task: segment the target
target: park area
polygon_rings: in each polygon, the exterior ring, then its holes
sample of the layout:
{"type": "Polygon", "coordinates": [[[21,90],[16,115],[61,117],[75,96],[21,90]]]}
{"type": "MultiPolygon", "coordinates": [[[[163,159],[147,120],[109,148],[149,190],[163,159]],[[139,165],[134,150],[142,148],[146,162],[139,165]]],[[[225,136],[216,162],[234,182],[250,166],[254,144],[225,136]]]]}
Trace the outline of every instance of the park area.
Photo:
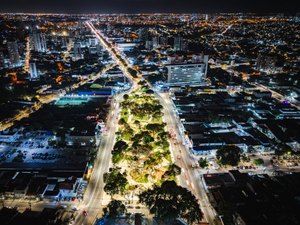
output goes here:
{"type": "Polygon", "coordinates": [[[121,104],[122,109],[118,124],[119,128],[116,134],[116,142],[112,151],[112,156],[113,168],[105,175],[106,185],[105,189],[108,194],[123,194],[128,191],[142,191],[148,189],[154,185],[158,185],[167,180],[176,180],[176,175],[180,174],[180,168],[172,163],[169,147],[169,134],[165,129],[166,124],[163,121],[162,107],[158,100],[154,96],[153,91],[149,89],[147,85],[141,85],[129,95],[125,94],[123,102],[121,104]],[[116,182],[121,184],[116,186],[116,182]]]}

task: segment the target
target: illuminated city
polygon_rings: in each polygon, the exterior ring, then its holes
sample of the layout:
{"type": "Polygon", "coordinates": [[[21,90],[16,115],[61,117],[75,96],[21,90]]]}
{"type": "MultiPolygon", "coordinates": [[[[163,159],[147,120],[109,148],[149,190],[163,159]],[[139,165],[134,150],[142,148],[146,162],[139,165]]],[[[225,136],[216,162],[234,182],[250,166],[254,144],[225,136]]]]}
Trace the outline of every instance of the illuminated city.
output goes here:
{"type": "Polygon", "coordinates": [[[0,225],[106,225],[110,224],[125,225],[294,225],[300,224],[300,73],[300,13],[190,13],[100,14],[46,14],[40,13],[4,13],[0,15],[0,217],[0,225]]]}

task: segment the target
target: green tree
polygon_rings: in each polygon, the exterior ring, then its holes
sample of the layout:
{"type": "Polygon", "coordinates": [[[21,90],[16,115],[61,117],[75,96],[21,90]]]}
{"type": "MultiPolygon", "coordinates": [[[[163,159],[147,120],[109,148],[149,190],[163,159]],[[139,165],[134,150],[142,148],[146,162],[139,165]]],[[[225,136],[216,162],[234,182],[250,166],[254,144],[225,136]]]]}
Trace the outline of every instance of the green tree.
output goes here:
{"type": "Polygon", "coordinates": [[[150,143],[154,141],[154,138],[152,137],[148,131],[144,131],[146,132],[143,132],[143,142],[146,144],[150,143]]]}
{"type": "Polygon", "coordinates": [[[200,209],[200,207],[197,200],[193,194],[185,188],[179,186],[173,181],[164,181],[160,187],[155,185],[153,189],[147,190],[139,194],[139,201],[147,206],[152,214],[155,214],[159,220],[163,221],[167,224],[171,224],[175,219],[184,215],[188,222],[191,223],[199,222],[202,218],[203,214],[200,209]]]}
{"type": "Polygon", "coordinates": [[[121,152],[115,152],[114,154],[113,152],[112,159],[112,163],[115,164],[119,163],[124,157],[124,154],[121,152]]]}
{"type": "Polygon", "coordinates": [[[120,118],[118,122],[119,125],[123,125],[127,123],[126,122],[124,118],[120,118]]]}
{"type": "Polygon", "coordinates": [[[154,123],[150,123],[146,125],[146,129],[150,131],[150,132],[154,134],[155,133],[163,132],[164,130],[164,128],[165,124],[163,123],[164,124],[154,123]]]}
{"type": "Polygon", "coordinates": [[[126,173],[121,173],[119,168],[112,168],[110,172],[104,174],[104,177],[103,175],[105,185],[104,187],[104,191],[108,194],[112,196],[116,194],[123,194],[125,191],[128,184],[127,178],[126,177],[126,173]]]}
{"type": "Polygon", "coordinates": [[[128,148],[128,144],[125,142],[121,140],[120,140],[116,142],[112,151],[112,160],[113,164],[116,164],[122,160],[124,156],[124,153],[123,152],[128,148]]]}
{"type": "Polygon", "coordinates": [[[125,141],[119,140],[121,141],[117,141],[114,146],[113,148],[113,152],[116,151],[114,152],[119,152],[123,151],[127,149],[128,145],[125,141]]]}
{"type": "Polygon", "coordinates": [[[137,71],[131,68],[129,68],[127,69],[128,73],[130,73],[131,76],[135,78],[137,78],[137,71]]]}
{"type": "Polygon", "coordinates": [[[170,164],[168,168],[168,169],[163,176],[163,179],[167,180],[171,180],[176,178],[174,177],[181,174],[181,168],[175,164],[170,164]]]}
{"type": "Polygon", "coordinates": [[[256,159],[254,159],[253,162],[256,166],[259,166],[264,164],[264,160],[260,158],[256,159]]]}
{"type": "Polygon", "coordinates": [[[286,144],[279,144],[275,149],[275,154],[279,156],[286,155],[286,154],[289,155],[293,155],[294,153],[291,147],[286,144]]]}
{"type": "Polygon", "coordinates": [[[222,165],[227,165],[236,166],[240,162],[241,152],[240,148],[234,145],[224,145],[226,146],[222,146],[221,148],[217,150],[216,156],[219,161],[222,165]]]}
{"type": "Polygon", "coordinates": [[[154,91],[150,89],[149,88],[146,92],[146,94],[154,94],[154,91]]]}
{"type": "Polygon", "coordinates": [[[140,85],[145,85],[147,82],[145,80],[141,80],[137,83],[140,85]]]}
{"type": "Polygon", "coordinates": [[[128,94],[124,94],[123,97],[124,100],[126,100],[130,97],[129,96],[128,94]]]}
{"type": "Polygon", "coordinates": [[[208,160],[205,158],[200,158],[198,162],[200,167],[203,168],[207,168],[208,166],[208,160]]]}
{"type": "Polygon", "coordinates": [[[112,200],[103,210],[103,212],[106,216],[111,217],[113,217],[123,215],[127,212],[125,205],[121,202],[123,201],[116,200],[112,200]]]}

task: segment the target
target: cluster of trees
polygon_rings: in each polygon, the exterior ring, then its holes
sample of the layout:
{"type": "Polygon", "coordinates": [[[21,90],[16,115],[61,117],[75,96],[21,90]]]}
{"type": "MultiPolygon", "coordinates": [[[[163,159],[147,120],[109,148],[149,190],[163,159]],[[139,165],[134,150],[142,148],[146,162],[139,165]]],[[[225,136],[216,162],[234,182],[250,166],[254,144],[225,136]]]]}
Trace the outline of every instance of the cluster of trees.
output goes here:
{"type": "Polygon", "coordinates": [[[135,78],[137,78],[137,71],[129,67],[127,70],[129,74],[130,73],[131,76],[135,78]]]}
{"type": "Polygon", "coordinates": [[[175,181],[164,181],[161,186],[156,186],[155,185],[153,189],[149,189],[139,194],[139,201],[144,204],[148,207],[151,213],[156,215],[158,219],[162,221],[166,224],[172,224],[173,221],[180,217],[186,218],[189,223],[193,223],[200,222],[203,216],[203,214],[200,209],[200,207],[197,200],[193,194],[185,188],[177,185],[175,181]]]}
{"type": "Polygon", "coordinates": [[[161,113],[162,106],[159,104],[157,104],[146,102],[142,104],[140,104],[134,103],[129,106],[131,111],[133,115],[141,118],[146,115],[150,115],[154,117],[161,117],[162,115],[162,111],[161,113]]]}
{"type": "Polygon", "coordinates": [[[123,201],[116,200],[112,200],[103,210],[103,214],[109,218],[112,217],[123,215],[127,212],[125,205],[121,202],[123,201]]]}
{"type": "Polygon", "coordinates": [[[108,194],[112,196],[116,194],[123,194],[126,190],[128,186],[129,185],[126,177],[126,173],[121,173],[119,168],[110,168],[110,171],[107,173],[105,173],[103,179],[105,184],[104,189],[104,191],[108,194]]]}
{"type": "Polygon", "coordinates": [[[125,94],[123,97],[124,101],[121,104],[122,108],[123,108],[122,112],[122,116],[125,120],[127,122],[125,113],[128,113],[129,109],[131,114],[141,120],[145,120],[149,118],[153,120],[159,120],[163,114],[162,113],[162,105],[150,95],[148,95],[142,94],[141,96],[136,94],[129,98],[129,95],[125,94]]]}
{"type": "Polygon", "coordinates": [[[264,164],[264,160],[260,158],[256,158],[258,159],[254,159],[253,162],[256,166],[259,166],[264,164]]]}
{"type": "Polygon", "coordinates": [[[198,161],[200,168],[206,169],[204,168],[206,168],[210,165],[208,165],[208,160],[205,158],[200,158],[198,161]]]}
{"type": "MultiPolygon", "coordinates": [[[[157,122],[150,119],[141,121],[133,116],[142,117],[146,115],[153,119],[155,117],[161,119],[162,113],[161,114],[162,107],[159,103],[159,101],[155,99],[151,95],[142,93],[134,93],[130,98],[128,94],[123,95],[124,100],[122,104],[123,109],[122,112],[122,118],[117,122],[120,126],[118,132],[118,140],[112,152],[113,156],[112,160],[115,165],[124,159],[131,160],[135,162],[142,163],[140,160],[143,155],[148,155],[148,159],[144,159],[144,167],[151,169],[162,162],[164,157],[170,158],[167,154],[169,154],[168,149],[169,145],[167,141],[168,137],[168,132],[165,131],[166,124],[157,122]]],[[[144,85],[148,84],[144,81],[140,81],[138,85],[144,85]]]]}
{"type": "Polygon", "coordinates": [[[278,156],[289,155],[293,155],[297,153],[293,151],[291,147],[286,144],[279,144],[275,149],[275,154],[278,156]]]}
{"type": "Polygon", "coordinates": [[[146,125],[145,128],[150,132],[153,134],[156,134],[164,132],[164,129],[166,125],[165,123],[150,123],[146,125]]]}
{"type": "Polygon", "coordinates": [[[112,153],[112,161],[115,165],[116,164],[122,160],[124,156],[124,150],[125,152],[128,147],[128,144],[124,141],[120,140],[116,142],[113,148],[112,153]]]}
{"type": "Polygon", "coordinates": [[[175,177],[181,174],[181,168],[175,164],[171,164],[168,169],[164,174],[162,178],[164,179],[162,180],[175,180],[175,177]]]}
{"type": "MultiPolygon", "coordinates": [[[[181,173],[181,167],[171,163],[168,167],[164,166],[165,171],[160,180],[154,180],[151,171],[154,172],[153,168],[160,164],[170,156],[168,138],[169,133],[165,131],[166,123],[153,122],[152,120],[146,121],[140,121],[133,116],[137,114],[148,114],[154,116],[161,117],[162,106],[154,100],[151,95],[143,93],[146,97],[140,100],[139,96],[133,97],[129,97],[126,93],[123,97],[124,101],[123,110],[127,112],[126,118],[121,118],[119,121],[120,128],[118,132],[119,137],[112,150],[113,162],[116,164],[123,159],[129,160],[128,164],[144,163],[143,169],[132,169],[127,171],[132,179],[141,183],[149,181],[148,178],[153,180],[157,184],[151,189],[145,190],[139,194],[139,201],[144,204],[149,208],[151,213],[156,215],[158,219],[166,224],[171,224],[179,217],[185,218],[190,223],[200,222],[203,216],[197,200],[193,194],[185,188],[177,185],[174,178],[181,173]],[[126,138],[127,133],[131,133],[126,138]]],[[[126,173],[121,173],[120,168],[112,168],[108,173],[104,174],[104,181],[105,183],[104,190],[112,196],[116,194],[123,194],[134,186],[129,187],[126,173]]],[[[108,217],[112,217],[126,214],[126,208],[121,201],[112,200],[104,210],[104,214],[108,217]]],[[[146,85],[141,83],[140,85],[146,85]]]]}
{"type": "Polygon", "coordinates": [[[234,145],[226,145],[217,150],[216,155],[216,156],[218,160],[221,165],[225,165],[236,166],[240,161],[241,156],[241,152],[240,148],[234,145]]]}

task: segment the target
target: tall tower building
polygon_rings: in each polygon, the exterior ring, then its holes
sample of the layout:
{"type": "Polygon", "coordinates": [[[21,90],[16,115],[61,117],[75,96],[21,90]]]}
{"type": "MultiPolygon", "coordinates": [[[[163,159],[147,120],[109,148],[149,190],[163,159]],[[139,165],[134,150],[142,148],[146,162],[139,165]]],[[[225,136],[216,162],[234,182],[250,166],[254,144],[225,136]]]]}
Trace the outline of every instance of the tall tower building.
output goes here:
{"type": "Polygon", "coordinates": [[[158,36],[155,36],[152,38],[153,48],[157,48],[159,45],[159,40],[158,36]]]}
{"type": "Polygon", "coordinates": [[[103,47],[99,44],[98,43],[96,47],[97,51],[97,55],[99,56],[102,55],[103,49],[103,47]]]}
{"type": "Polygon", "coordinates": [[[151,50],[153,47],[153,42],[149,40],[148,39],[145,43],[145,47],[147,50],[151,50]]]}
{"type": "Polygon", "coordinates": [[[160,36],[159,39],[159,44],[160,46],[164,46],[168,44],[168,38],[164,36],[160,36]]]}
{"type": "Polygon", "coordinates": [[[32,62],[34,63],[30,63],[30,79],[33,80],[38,79],[39,78],[38,73],[36,66],[36,63],[32,62]]]}
{"type": "Polygon", "coordinates": [[[207,55],[200,55],[197,59],[193,58],[195,63],[179,63],[173,62],[173,63],[166,66],[168,70],[168,81],[167,81],[169,85],[174,85],[195,84],[200,84],[206,77],[208,68],[208,64],[209,56],[207,55]]]}
{"type": "Polygon", "coordinates": [[[82,59],[83,57],[82,55],[81,44],[80,42],[76,42],[74,43],[73,52],[73,57],[77,60],[82,59]]]}
{"type": "Polygon", "coordinates": [[[39,52],[45,52],[47,49],[46,43],[46,39],[45,35],[36,29],[33,29],[32,33],[30,35],[30,44],[31,50],[39,52]]]}
{"type": "Polygon", "coordinates": [[[139,37],[140,41],[146,42],[144,41],[148,40],[149,36],[148,32],[149,34],[148,28],[144,28],[146,27],[142,28],[139,30],[139,37]]]}
{"type": "Polygon", "coordinates": [[[183,39],[183,37],[178,36],[174,38],[174,44],[173,49],[176,51],[186,51],[188,49],[188,45],[187,41],[183,39]]]}
{"type": "Polygon", "coordinates": [[[5,66],[5,61],[3,52],[0,52],[0,68],[4,68],[5,66]]]}
{"type": "Polygon", "coordinates": [[[183,64],[169,65],[167,66],[168,70],[168,83],[169,85],[188,84],[194,84],[199,83],[205,78],[206,72],[206,65],[203,63],[199,64],[183,64]]]}
{"type": "Polygon", "coordinates": [[[89,46],[97,46],[98,42],[98,39],[94,37],[93,38],[89,38],[88,43],[89,41],[88,45],[89,43],[89,46]]]}
{"type": "Polygon", "coordinates": [[[8,54],[9,54],[10,64],[13,65],[19,65],[20,63],[20,58],[19,54],[17,41],[12,41],[14,42],[7,42],[8,54]]]}

